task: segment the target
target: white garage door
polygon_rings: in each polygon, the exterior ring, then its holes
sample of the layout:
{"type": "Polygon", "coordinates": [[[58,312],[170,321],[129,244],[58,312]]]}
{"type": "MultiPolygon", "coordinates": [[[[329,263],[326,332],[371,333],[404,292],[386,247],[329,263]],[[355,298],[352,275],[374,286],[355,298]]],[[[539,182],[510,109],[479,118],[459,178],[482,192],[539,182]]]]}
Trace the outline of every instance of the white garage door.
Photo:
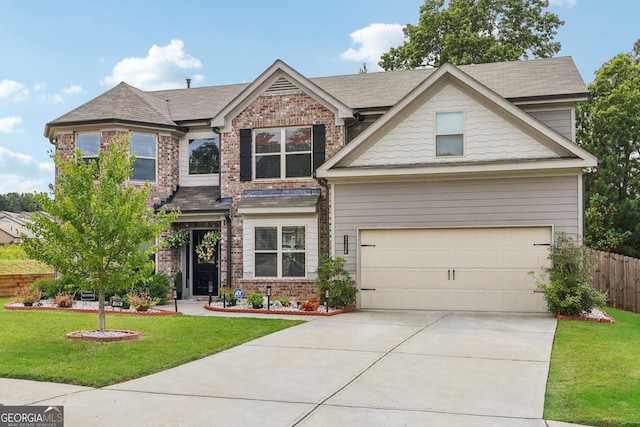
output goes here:
{"type": "Polygon", "coordinates": [[[380,229],[360,231],[360,265],[359,270],[360,302],[361,308],[376,308],[540,312],[547,311],[542,294],[536,292],[535,278],[529,272],[540,273],[542,267],[547,266],[551,233],[551,227],[528,227],[524,228],[424,229],[380,229]]]}

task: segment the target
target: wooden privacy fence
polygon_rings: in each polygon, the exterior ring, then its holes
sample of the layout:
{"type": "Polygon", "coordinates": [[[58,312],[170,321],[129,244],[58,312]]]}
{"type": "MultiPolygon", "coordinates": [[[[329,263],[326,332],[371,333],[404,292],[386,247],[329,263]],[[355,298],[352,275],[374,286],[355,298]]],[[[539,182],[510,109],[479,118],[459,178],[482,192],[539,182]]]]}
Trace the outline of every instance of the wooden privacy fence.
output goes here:
{"type": "Polygon", "coordinates": [[[41,278],[44,279],[54,279],[54,273],[43,273],[41,274],[4,274],[0,275],[0,297],[2,298],[15,296],[19,288],[28,287],[36,280],[41,278]]]}
{"type": "Polygon", "coordinates": [[[597,268],[595,273],[593,287],[608,295],[608,305],[628,311],[640,313],[640,259],[633,258],[621,255],[594,250],[592,250],[592,258],[597,268]]]}

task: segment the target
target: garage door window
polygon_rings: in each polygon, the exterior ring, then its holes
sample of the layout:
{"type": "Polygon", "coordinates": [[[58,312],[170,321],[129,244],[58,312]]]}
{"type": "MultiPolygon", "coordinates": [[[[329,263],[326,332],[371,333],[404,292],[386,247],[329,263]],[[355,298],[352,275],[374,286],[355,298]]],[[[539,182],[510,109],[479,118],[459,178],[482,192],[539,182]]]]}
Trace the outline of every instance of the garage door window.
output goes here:
{"type": "Polygon", "coordinates": [[[256,277],[304,277],[306,270],[306,227],[302,226],[279,226],[275,227],[255,227],[255,273],[256,277]]]}
{"type": "Polygon", "coordinates": [[[445,157],[462,156],[464,153],[464,118],[462,112],[445,112],[441,113],[436,113],[436,157],[445,157]]]}

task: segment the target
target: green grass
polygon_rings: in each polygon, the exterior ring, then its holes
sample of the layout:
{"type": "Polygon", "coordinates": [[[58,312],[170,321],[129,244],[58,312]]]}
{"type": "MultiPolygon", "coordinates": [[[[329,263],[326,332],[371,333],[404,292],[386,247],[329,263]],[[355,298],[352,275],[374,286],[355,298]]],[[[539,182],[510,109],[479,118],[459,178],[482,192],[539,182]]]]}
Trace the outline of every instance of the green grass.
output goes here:
{"type": "Polygon", "coordinates": [[[615,318],[616,322],[611,324],[573,321],[559,321],[552,354],[549,378],[547,386],[544,415],[545,419],[597,426],[617,427],[628,426],[640,426],[640,315],[608,308],[607,312],[615,318]]]}
{"type": "Polygon", "coordinates": [[[30,260],[25,253],[22,245],[17,245],[13,244],[11,245],[0,246],[0,274],[25,274],[46,273],[53,272],[53,268],[43,263],[34,260],[30,260]]]}
{"type": "Polygon", "coordinates": [[[32,260],[12,260],[0,259],[0,274],[27,274],[50,273],[55,270],[51,267],[38,261],[32,260]]]}
{"type": "Polygon", "coordinates": [[[212,316],[144,316],[107,314],[106,325],[108,329],[119,329],[134,330],[143,333],[143,338],[138,340],[107,343],[101,343],[67,339],[66,333],[78,330],[96,330],[98,325],[98,314],[49,311],[12,311],[4,309],[4,305],[13,299],[0,299],[0,377],[47,381],[98,387],[102,387],[147,375],[207,356],[302,322],[277,319],[231,318],[212,316]]]}

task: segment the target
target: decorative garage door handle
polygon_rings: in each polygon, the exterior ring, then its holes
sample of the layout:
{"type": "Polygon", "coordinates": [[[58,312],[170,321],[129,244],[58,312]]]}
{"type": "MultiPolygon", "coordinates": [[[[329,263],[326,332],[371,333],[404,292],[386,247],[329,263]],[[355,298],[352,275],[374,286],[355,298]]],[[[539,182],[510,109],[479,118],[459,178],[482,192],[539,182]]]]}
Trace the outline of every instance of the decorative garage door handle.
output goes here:
{"type": "Polygon", "coordinates": [[[377,289],[373,288],[362,288],[359,290],[364,291],[374,291],[377,289]]]}
{"type": "Polygon", "coordinates": [[[451,270],[450,268],[448,271],[448,280],[455,280],[455,269],[451,270]]]}

